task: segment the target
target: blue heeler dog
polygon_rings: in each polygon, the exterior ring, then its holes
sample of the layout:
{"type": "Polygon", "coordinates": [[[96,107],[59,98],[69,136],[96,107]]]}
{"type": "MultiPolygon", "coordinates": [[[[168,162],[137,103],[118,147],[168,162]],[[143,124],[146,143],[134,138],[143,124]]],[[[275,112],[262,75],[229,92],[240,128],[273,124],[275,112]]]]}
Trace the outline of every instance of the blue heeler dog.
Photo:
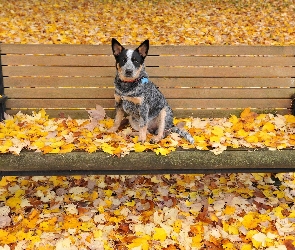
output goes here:
{"type": "Polygon", "coordinates": [[[149,79],[145,70],[144,61],[147,55],[149,48],[149,40],[145,40],[139,47],[134,50],[124,48],[114,37],[112,40],[112,48],[113,54],[116,60],[116,65],[117,73],[114,81],[115,89],[115,99],[116,115],[114,125],[109,131],[113,132],[117,131],[124,116],[124,112],[128,113],[128,118],[131,125],[134,130],[139,131],[139,136],[138,140],[145,143],[147,131],[150,133],[155,135],[151,142],[155,143],[159,141],[171,132],[176,132],[192,144],[194,143],[194,140],[188,132],[173,125],[173,112],[163,95],[155,85],[149,79]]]}

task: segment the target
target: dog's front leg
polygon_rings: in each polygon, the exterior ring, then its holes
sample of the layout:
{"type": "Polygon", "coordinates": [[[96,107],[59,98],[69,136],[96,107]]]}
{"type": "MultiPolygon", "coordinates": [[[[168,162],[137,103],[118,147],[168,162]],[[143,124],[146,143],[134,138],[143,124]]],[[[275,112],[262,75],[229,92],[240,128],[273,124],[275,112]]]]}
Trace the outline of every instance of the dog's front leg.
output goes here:
{"type": "Polygon", "coordinates": [[[116,112],[115,121],[113,127],[108,130],[108,132],[116,132],[121,124],[122,121],[124,117],[124,113],[122,105],[122,100],[120,96],[116,94],[115,95],[115,102],[116,112]]]}
{"type": "Polygon", "coordinates": [[[156,143],[161,140],[164,136],[165,126],[166,115],[167,115],[166,111],[166,107],[164,107],[160,112],[156,120],[157,120],[157,128],[158,132],[156,136],[153,137],[151,141],[154,143],[156,143]]]}
{"type": "Polygon", "coordinates": [[[143,142],[147,141],[146,140],[147,131],[148,123],[148,114],[149,110],[147,105],[141,105],[140,107],[140,111],[139,128],[139,137],[138,141],[143,142]]]}

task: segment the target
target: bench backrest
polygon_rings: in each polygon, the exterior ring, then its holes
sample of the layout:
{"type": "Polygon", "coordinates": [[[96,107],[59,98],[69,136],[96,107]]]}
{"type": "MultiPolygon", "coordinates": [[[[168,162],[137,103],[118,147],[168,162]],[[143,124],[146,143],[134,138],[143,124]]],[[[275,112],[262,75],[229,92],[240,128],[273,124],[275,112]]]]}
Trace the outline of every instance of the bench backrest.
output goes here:
{"type": "MultiPolygon", "coordinates": [[[[284,113],[289,113],[291,95],[294,93],[295,81],[295,46],[152,46],[146,59],[146,69],[151,79],[161,90],[174,110],[176,116],[222,117],[240,112],[243,108],[250,107],[258,112],[273,111],[284,113]]],[[[115,60],[109,45],[19,45],[0,44],[3,79],[5,94],[9,97],[6,106],[8,113],[13,114],[21,110],[29,113],[33,110],[43,108],[52,116],[57,116],[61,113],[76,118],[88,117],[85,109],[95,108],[97,104],[108,110],[111,116],[114,105],[114,93],[113,82],[115,74],[115,60]]]]}

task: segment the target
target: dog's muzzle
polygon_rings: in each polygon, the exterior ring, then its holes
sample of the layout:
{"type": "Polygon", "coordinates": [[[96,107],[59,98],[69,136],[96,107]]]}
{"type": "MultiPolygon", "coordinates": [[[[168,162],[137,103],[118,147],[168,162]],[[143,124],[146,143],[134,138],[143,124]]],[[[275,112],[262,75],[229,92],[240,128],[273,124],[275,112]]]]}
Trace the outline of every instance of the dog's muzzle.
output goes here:
{"type": "Polygon", "coordinates": [[[125,72],[125,76],[128,77],[132,77],[133,75],[133,70],[129,70],[128,68],[125,72]]]}

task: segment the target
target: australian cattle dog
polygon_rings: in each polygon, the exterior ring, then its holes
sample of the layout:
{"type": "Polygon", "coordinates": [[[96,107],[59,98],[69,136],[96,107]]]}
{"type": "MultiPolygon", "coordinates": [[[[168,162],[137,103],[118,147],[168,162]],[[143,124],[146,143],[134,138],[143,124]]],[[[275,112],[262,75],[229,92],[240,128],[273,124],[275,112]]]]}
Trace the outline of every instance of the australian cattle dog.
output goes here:
{"type": "Polygon", "coordinates": [[[115,99],[116,115],[114,125],[109,131],[114,132],[118,130],[125,113],[128,115],[129,122],[134,130],[139,131],[138,141],[142,142],[146,141],[147,132],[155,135],[150,142],[156,143],[166,136],[168,133],[173,132],[177,133],[192,144],[194,143],[193,137],[186,131],[173,125],[173,114],[171,109],[163,95],[149,78],[145,70],[144,61],[148,53],[149,47],[149,40],[145,40],[139,47],[134,50],[124,48],[114,37],[112,40],[112,49],[116,62],[117,73],[114,81],[115,89],[115,99]]]}

